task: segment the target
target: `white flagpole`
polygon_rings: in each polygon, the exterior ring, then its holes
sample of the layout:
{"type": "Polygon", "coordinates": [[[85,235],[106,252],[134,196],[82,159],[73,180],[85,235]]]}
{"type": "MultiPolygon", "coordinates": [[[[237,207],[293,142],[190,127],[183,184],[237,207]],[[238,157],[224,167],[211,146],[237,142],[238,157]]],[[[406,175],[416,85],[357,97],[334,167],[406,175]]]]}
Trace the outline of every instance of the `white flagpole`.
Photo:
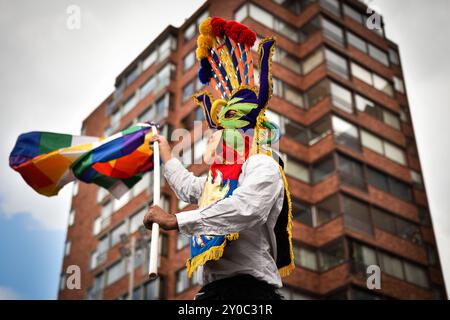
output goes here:
{"type": "MultiPolygon", "coordinates": [[[[151,242],[149,262],[149,279],[156,279],[158,276],[157,270],[158,264],[159,235],[159,226],[156,222],[152,224],[151,242]]],[[[160,205],[160,157],[159,144],[156,140],[153,144],[154,162],[154,172],[153,195],[153,205],[160,205]]],[[[152,126],[152,130],[153,136],[157,135],[157,130],[156,126],[152,126]]]]}

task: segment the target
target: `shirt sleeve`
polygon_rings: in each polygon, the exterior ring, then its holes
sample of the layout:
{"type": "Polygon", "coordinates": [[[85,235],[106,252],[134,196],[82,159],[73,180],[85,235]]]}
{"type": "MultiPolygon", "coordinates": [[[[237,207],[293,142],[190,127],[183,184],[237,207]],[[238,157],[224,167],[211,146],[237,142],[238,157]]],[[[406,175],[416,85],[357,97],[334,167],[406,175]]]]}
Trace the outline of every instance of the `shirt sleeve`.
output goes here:
{"type": "Polygon", "coordinates": [[[164,169],[164,175],[173,191],[174,191],[179,199],[185,202],[196,204],[202,193],[203,188],[207,177],[197,177],[191,172],[186,169],[177,158],[173,158],[166,162],[164,169]]]}
{"type": "Polygon", "coordinates": [[[209,235],[223,235],[238,232],[266,222],[272,208],[279,198],[280,192],[283,192],[284,186],[278,164],[270,157],[265,155],[254,155],[244,164],[242,174],[244,175],[242,184],[234,190],[231,196],[220,200],[209,206],[202,209],[187,211],[176,214],[179,229],[183,234],[194,235],[202,234],[209,235]]]}

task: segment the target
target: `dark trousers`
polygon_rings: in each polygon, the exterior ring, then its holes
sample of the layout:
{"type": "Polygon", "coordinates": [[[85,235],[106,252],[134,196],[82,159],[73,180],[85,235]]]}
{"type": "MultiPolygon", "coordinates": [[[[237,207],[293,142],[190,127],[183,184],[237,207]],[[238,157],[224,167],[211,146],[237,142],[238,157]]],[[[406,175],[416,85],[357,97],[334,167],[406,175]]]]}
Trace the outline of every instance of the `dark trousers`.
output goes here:
{"type": "Polygon", "coordinates": [[[195,300],[281,300],[284,298],[277,292],[277,288],[263,281],[257,279],[250,275],[238,275],[231,277],[215,281],[214,281],[202,287],[197,295],[196,294],[195,300]]]}

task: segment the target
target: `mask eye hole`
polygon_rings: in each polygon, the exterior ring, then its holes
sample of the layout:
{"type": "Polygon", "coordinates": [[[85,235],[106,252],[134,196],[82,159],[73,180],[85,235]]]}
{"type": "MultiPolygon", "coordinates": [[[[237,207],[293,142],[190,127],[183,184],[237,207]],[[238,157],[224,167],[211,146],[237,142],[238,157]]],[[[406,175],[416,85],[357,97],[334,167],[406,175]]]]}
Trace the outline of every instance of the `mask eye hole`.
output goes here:
{"type": "Polygon", "coordinates": [[[236,115],[236,111],[234,110],[229,110],[225,113],[224,117],[228,119],[231,118],[232,118],[236,115]]]}

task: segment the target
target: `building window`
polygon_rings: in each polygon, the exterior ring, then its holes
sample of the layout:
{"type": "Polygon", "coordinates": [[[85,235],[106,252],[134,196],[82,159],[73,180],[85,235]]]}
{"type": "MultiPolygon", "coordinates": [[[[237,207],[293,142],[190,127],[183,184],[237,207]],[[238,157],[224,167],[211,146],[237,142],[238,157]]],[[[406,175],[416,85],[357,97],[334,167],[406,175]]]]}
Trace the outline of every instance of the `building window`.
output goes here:
{"type": "Polygon", "coordinates": [[[285,164],[285,173],[290,176],[306,183],[310,183],[309,171],[307,167],[299,162],[295,160],[290,157],[286,157],[285,164]]]}
{"type": "Polygon", "coordinates": [[[305,42],[308,38],[312,36],[318,32],[321,31],[321,26],[320,17],[318,14],[317,16],[310,20],[302,27],[301,28],[299,34],[301,42],[305,42]]]}
{"type": "Polygon", "coordinates": [[[286,23],[265,10],[251,3],[250,4],[246,4],[235,12],[235,19],[240,22],[244,20],[246,17],[250,17],[254,20],[263,25],[270,28],[293,41],[298,43],[298,34],[295,28],[291,26],[286,23]]]}
{"type": "Polygon", "coordinates": [[[334,14],[338,16],[340,16],[339,0],[320,0],[320,5],[324,8],[328,10],[334,14]]]}
{"type": "Polygon", "coordinates": [[[184,57],[183,62],[183,70],[186,71],[190,69],[195,63],[195,53],[194,51],[191,51],[184,57]]]}
{"type": "Polygon", "coordinates": [[[369,208],[370,207],[366,204],[353,198],[347,196],[343,196],[344,204],[344,223],[345,227],[350,229],[370,235],[374,234],[373,233],[371,219],[369,208]]]}
{"type": "Polygon", "coordinates": [[[146,207],[144,207],[130,217],[130,234],[134,233],[135,232],[139,229],[139,227],[143,226],[143,222],[145,215],[147,211],[146,207]]]}
{"type": "Polygon", "coordinates": [[[297,199],[293,198],[292,201],[292,209],[293,219],[298,221],[306,225],[313,227],[312,208],[311,206],[297,199]]]}
{"type": "Polygon", "coordinates": [[[365,82],[373,87],[378,90],[383,92],[389,96],[393,97],[393,90],[391,85],[388,81],[381,77],[356,64],[352,62],[351,65],[351,72],[353,76],[365,82]]]}
{"type": "Polygon", "coordinates": [[[353,262],[353,270],[366,276],[366,270],[367,266],[373,265],[377,265],[377,255],[375,250],[367,246],[361,244],[357,242],[352,242],[351,249],[351,255],[353,262]]]}
{"type": "Polygon", "coordinates": [[[107,269],[107,285],[110,285],[118,280],[124,276],[127,272],[125,259],[121,259],[121,260],[113,265],[107,269]]]}
{"type": "Polygon", "coordinates": [[[190,237],[184,234],[178,233],[177,242],[177,250],[181,250],[182,249],[190,244],[190,237]]]}
{"type": "Polygon", "coordinates": [[[394,49],[390,48],[389,49],[389,58],[390,62],[396,65],[399,65],[400,63],[399,55],[398,54],[394,49]]]}
{"type": "Polygon", "coordinates": [[[355,96],[356,109],[357,107],[358,111],[366,113],[374,117],[388,125],[400,131],[400,119],[397,115],[392,112],[385,109],[377,105],[373,102],[357,94],[355,96]]]}
{"type": "Polygon", "coordinates": [[[303,108],[304,106],[303,101],[303,97],[300,91],[280,80],[276,78],[273,78],[273,94],[278,96],[282,98],[292,104],[298,107],[303,108]]]}
{"type": "Polygon", "coordinates": [[[410,170],[411,176],[412,182],[413,180],[414,185],[420,189],[423,189],[423,179],[421,174],[413,170],[410,170]]]}
{"type": "Polygon", "coordinates": [[[425,288],[429,288],[429,284],[427,275],[425,270],[424,269],[410,263],[406,262],[404,262],[405,275],[406,281],[417,285],[425,288]]]}
{"type": "Polygon", "coordinates": [[[318,266],[317,255],[315,251],[315,250],[308,248],[304,246],[299,245],[294,248],[296,249],[294,254],[295,260],[295,264],[302,267],[311,270],[316,271],[318,270],[318,266]]]}
{"type": "Polygon", "coordinates": [[[341,46],[345,45],[344,44],[344,37],[342,28],[341,28],[335,24],[328,20],[323,18],[322,20],[322,24],[324,35],[326,38],[332,41],[341,46]]]}
{"type": "Polygon", "coordinates": [[[184,291],[190,287],[190,280],[187,275],[187,271],[185,267],[184,269],[179,270],[176,274],[176,294],[178,294],[184,291]]]}
{"type": "Polygon", "coordinates": [[[176,41],[173,36],[169,36],[152,51],[147,56],[143,61],[142,64],[142,69],[144,70],[156,63],[162,62],[165,59],[170,55],[171,51],[176,49],[176,41]]]}
{"type": "Polygon", "coordinates": [[[388,55],[382,50],[370,44],[368,44],[368,50],[369,56],[370,56],[379,62],[386,66],[389,66],[388,55]]]}
{"type": "Polygon", "coordinates": [[[333,82],[330,83],[332,101],[333,105],[338,108],[349,113],[353,113],[353,109],[352,96],[351,92],[343,87],[333,82]]]}
{"type": "Polygon", "coordinates": [[[369,167],[367,169],[368,176],[368,180],[369,184],[383,191],[390,193],[395,196],[403,200],[408,202],[412,201],[412,192],[411,187],[407,184],[397,179],[387,175],[373,168],[369,167]]]}
{"type": "Polygon", "coordinates": [[[398,147],[364,130],[361,130],[361,141],[363,146],[383,155],[389,159],[401,164],[404,165],[406,164],[406,157],[403,151],[398,147]]]}
{"type": "Polygon", "coordinates": [[[306,94],[306,100],[308,104],[307,108],[310,108],[314,106],[323,99],[329,96],[329,91],[328,84],[326,80],[322,81],[321,81],[308,90],[306,94]]]}
{"type": "Polygon", "coordinates": [[[148,94],[152,93],[154,94],[170,83],[171,75],[174,69],[174,65],[170,63],[163,67],[155,74],[148,79],[140,88],[140,97],[143,98],[147,96],[148,94]]]}
{"type": "Polygon", "coordinates": [[[365,190],[366,187],[364,178],[363,165],[359,162],[352,159],[346,156],[339,155],[339,168],[340,178],[343,184],[347,184],[354,187],[365,190]]]}
{"type": "Polygon", "coordinates": [[[332,125],[336,142],[343,145],[347,146],[353,149],[358,151],[360,150],[360,146],[358,128],[352,124],[336,116],[332,116],[332,125]]]}
{"type": "Polygon", "coordinates": [[[332,51],[328,49],[325,49],[325,58],[327,63],[327,67],[330,71],[335,73],[345,79],[348,79],[348,73],[347,60],[341,56],[332,51]]]}
{"type": "Polygon", "coordinates": [[[378,254],[380,261],[380,266],[382,271],[387,274],[395,277],[400,279],[404,279],[404,275],[403,271],[402,262],[400,259],[385,253],[380,253],[378,254]]]}
{"type": "Polygon", "coordinates": [[[138,66],[136,66],[130,71],[129,71],[126,77],[126,84],[127,86],[131,84],[138,76],[140,72],[140,70],[138,66]]]}
{"type": "Polygon", "coordinates": [[[101,216],[101,230],[102,230],[109,225],[111,220],[111,216],[113,212],[113,201],[109,201],[105,203],[104,203],[102,207],[101,216]]]}
{"type": "Polygon", "coordinates": [[[64,251],[64,256],[68,256],[70,254],[71,246],[71,242],[72,241],[68,240],[65,242],[64,251]]]}
{"type": "Polygon", "coordinates": [[[277,48],[273,57],[273,61],[274,61],[280,64],[294,72],[301,74],[301,65],[298,59],[294,56],[290,54],[286,51],[280,48],[277,48]]]}
{"type": "Polygon", "coordinates": [[[107,190],[99,186],[97,188],[97,203],[101,203],[105,197],[106,197],[108,193],[107,190]]]}
{"type": "Polygon", "coordinates": [[[324,50],[321,49],[317,50],[306,58],[304,60],[302,64],[303,74],[306,75],[317,67],[324,61],[324,56],[323,51],[324,50]]]}
{"type": "Polygon", "coordinates": [[[347,31],[347,38],[348,44],[352,46],[365,53],[367,53],[367,44],[363,39],[351,32],[347,31]]]}
{"type": "Polygon", "coordinates": [[[364,21],[363,15],[356,10],[346,4],[343,4],[343,11],[345,16],[349,17],[358,22],[363,25],[364,21]]]}
{"type": "Polygon", "coordinates": [[[331,156],[328,156],[324,159],[318,162],[313,164],[312,169],[312,181],[313,183],[317,183],[323,180],[330,175],[334,173],[335,169],[334,160],[333,155],[329,155],[331,156]]]}
{"type": "Polygon", "coordinates": [[[184,35],[184,40],[187,41],[191,40],[195,35],[198,29],[198,27],[208,16],[209,15],[208,11],[204,11],[199,17],[186,28],[183,35],[184,35]]]}
{"type": "Polygon", "coordinates": [[[313,211],[313,227],[317,227],[333,219],[339,215],[341,211],[340,208],[339,194],[335,194],[325,199],[318,203],[316,205],[313,211]]]}
{"type": "Polygon", "coordinates": [[[127,227],[125,222],[122,222],[121,224],[113,229],[111,233],[111,247],[120,242],[122,234],[123,235],[127,235],[127,227]]]}
{"type": "Polygon", "coordinates": [[[344,241],[340,240],[320,248],[319,257],[319,265],[321,271],[325,271],[338,265],[345,262],[345,252],[344,241]]]}
{"type": "Polygon", "coordinates": [[[164,297],[164,282],[163,278],[158,278],[156,279],[145,283],[143,289],[144,295],[143,299],[146,300],[153,300],[160,299],[164,297]]]}
{"type": "Polygon", "coordinates": [[[195,81],[191,81],[183,87],[182,97],[182,101],[185,102],[189,99],[191,98],[194,93],[195,89],[195,81]]]}
{"type": "Polygon", "coordinates": [[[122,116],[124,116],[125,115],[135,107],[138,101],[138,95],[136,94],[132,94],[126,101],[123,105],[122,116]]]}
{"type": "Polygon", "coordinates": [[[403,94],[405,93],[405,89],[403,80],[395,76],[393,77],[394,83],[394,87],[397,92],[399,92],[403,94]]]}
{"type": "Polygon", "coordinates": [[[75,221],[75,212],[76,212],[74,208],[69,212],[68,223],[68,225],[69,227],[73,225],[75,221]]]}

